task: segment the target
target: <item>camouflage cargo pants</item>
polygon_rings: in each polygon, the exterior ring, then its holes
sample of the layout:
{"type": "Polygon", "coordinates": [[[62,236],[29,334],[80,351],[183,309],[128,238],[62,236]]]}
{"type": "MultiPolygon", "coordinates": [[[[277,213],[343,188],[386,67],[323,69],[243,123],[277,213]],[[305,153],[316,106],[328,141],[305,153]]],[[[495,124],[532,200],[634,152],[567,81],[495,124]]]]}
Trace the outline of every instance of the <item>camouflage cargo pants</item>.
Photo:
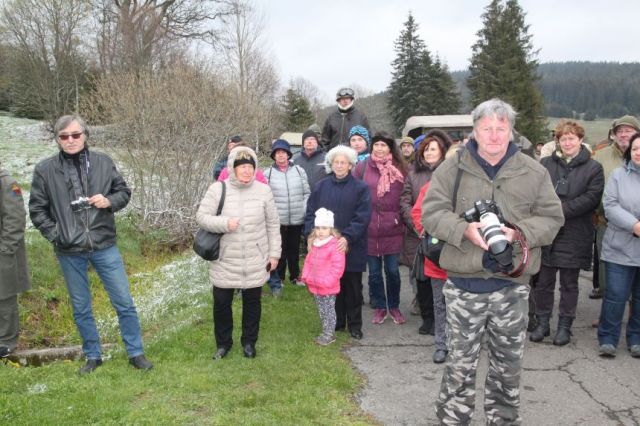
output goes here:
{"type": "Polygon", "coordinates": [[[529,289],[527,285],[517,284],[492,293],[472,293],[461,290],[447,280],[443,290],[446,302],[447,332],[447,344],[449,352],[436,405],[436,413],[442,425],[469,425],[475,409],[475,390],[476,372],[483,335],[487,334],[489,366],[485,384],[485,414],[488,425],[519,425],[521,421],[518,411],[520,403],[520,378],[527,322],[529,289]]]}

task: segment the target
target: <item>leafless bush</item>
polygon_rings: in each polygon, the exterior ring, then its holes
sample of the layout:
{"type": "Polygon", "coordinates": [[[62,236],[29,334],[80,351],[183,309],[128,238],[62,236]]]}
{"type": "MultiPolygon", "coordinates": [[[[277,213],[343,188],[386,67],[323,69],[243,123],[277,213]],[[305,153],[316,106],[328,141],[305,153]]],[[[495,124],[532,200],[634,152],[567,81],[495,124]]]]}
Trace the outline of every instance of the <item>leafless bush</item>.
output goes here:
{"type": "Polygon", "coordinates": [[[156,74],[134,73],[104,76],[97,84],[95,94],[86,106],[86,113],[93,122],[99,120],[108,123],[108,132],[102,133],[103,142],[117,153],[129,183],[134,190],[132,206],[140,215],[143,228],[159,228],[167,231],[167,244],[179,244],[190,240],[195,226],[195,210],[206,189],[211,184],[212,165],[225,148],[225,139],[243,128],[242,117],[237,111],[236,104],[226,83],[198,66],[181,65],[156,74]]]}

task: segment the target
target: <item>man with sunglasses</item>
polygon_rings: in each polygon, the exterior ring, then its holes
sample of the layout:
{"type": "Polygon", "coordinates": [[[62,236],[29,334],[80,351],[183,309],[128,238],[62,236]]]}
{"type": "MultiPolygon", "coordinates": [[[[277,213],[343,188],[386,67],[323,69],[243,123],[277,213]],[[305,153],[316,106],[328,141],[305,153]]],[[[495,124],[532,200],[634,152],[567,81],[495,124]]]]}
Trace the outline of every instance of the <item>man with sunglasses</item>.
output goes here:
{"type": "Polygon", "coordinates": [[[367,117],[359,110],[354,107],[355,94],[352,88],[341,88],[336,95],[336,101],[338,105],[338,109],[327,117],[322,131],[321,144],[325,152],[340,144],[349,146],[349,134],[350,130],[353,126],[360,125],[366,128],[371,135],[371,129],[367,117]]]}
{"type": "Polygon", "coordinates": [[[88,270],[90,262],[102,281],[119,319],[120,333],[129,357],[129,363],[138,369],[149,370],[153,365],[144,357],[140,325],[136,309],[130,293],[128,280],[116,242],[115,212],[125,207],[129,203],[131,192],[111,158],[105,154],[89,150],[86,143],[88,131],[82,118],[74,115],[65,115],[58,119],[54,127],[57,142],[60,150],[59,154],[41,161],[34,170],[29,203],[29,211],[32,222],[45,238],[53,244],[56,255],[62,270],[73,308],[73,315],[82,340],[82,348],[87,360],[79,371],[80,375],[91,373],[102,364],[101,344],[92,310],[88,270]]]}

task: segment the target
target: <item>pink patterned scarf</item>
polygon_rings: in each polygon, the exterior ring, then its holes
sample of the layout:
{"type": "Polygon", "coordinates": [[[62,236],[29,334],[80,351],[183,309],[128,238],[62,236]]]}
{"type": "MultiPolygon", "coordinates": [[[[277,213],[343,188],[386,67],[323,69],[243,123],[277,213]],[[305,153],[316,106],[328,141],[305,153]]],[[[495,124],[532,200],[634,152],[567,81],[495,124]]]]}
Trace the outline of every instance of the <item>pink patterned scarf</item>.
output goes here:
{"type": "Polygon", "coordinates": [[[390,191],[391,184],[397,181],[404,183],[404,175],[392,164],[392,155],[388,154],[385,158],[380,158],[373,155],[370,158],[373,163],[380,173],[380,178],[377,187],[377,195],[380,199],[386,193],[390,191]]]}

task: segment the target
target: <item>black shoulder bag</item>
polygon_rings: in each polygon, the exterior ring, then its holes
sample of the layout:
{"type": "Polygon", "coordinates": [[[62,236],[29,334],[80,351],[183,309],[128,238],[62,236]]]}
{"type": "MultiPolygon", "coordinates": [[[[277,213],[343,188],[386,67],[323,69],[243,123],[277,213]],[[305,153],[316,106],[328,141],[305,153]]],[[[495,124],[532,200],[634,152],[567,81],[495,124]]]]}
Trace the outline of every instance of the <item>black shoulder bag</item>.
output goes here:
{"type": "MultiPolygon", "coordinates": [[[[211,261],[219,259],[220,241],[223,233],[213,233],[200,228],[197,232],[194,240],[193,249],[197,254],[205,260],[211,261]]],[[[217,209],[216,216],[220,215],[225,202],[226,189],[225,182],[221,182],[222,186],[222,192],[220,201],[217,209]]]]}

